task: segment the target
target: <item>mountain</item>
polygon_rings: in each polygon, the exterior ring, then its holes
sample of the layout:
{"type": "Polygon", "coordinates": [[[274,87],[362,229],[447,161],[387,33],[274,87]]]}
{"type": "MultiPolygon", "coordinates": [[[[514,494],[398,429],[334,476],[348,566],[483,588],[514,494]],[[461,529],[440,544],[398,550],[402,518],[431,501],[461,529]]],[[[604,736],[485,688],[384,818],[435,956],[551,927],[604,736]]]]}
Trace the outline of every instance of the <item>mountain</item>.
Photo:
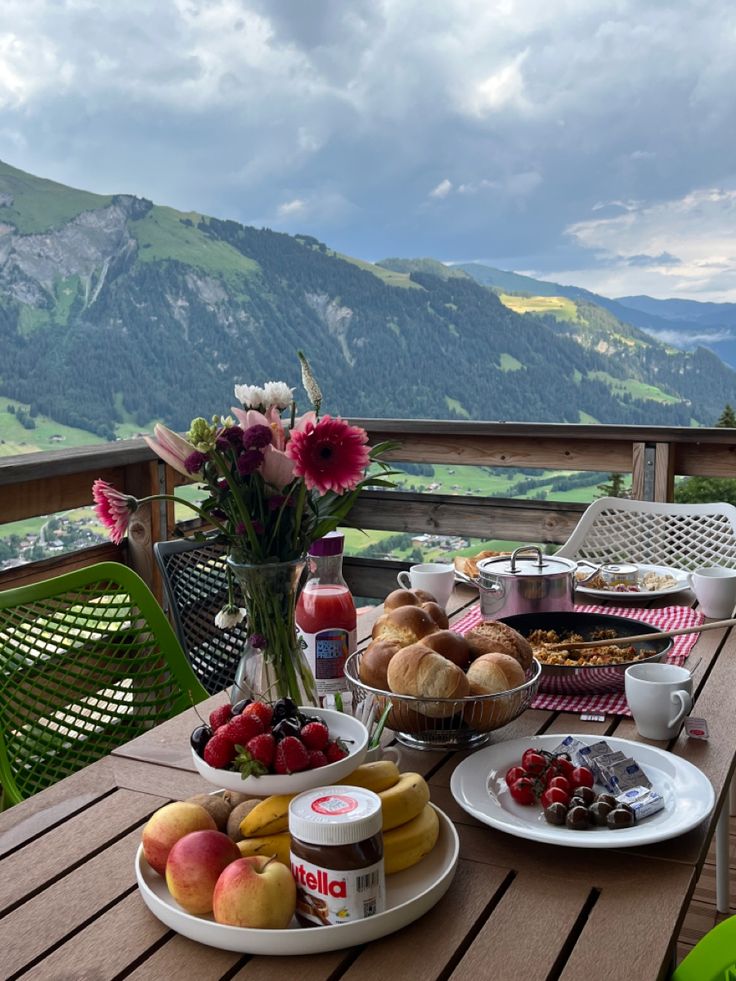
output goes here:
{"type": "Polygon", "coordinates": [[[702,346],[712,351],[732,367],[736,367],[736,303],[715,303],[676,299],[660,300],[647,296],[628,296],[612,299],[575,286],[568,286],[498,269],[481,263],[466,263],[450,267],[466,273],[483,285],[511,293],[527,293],[537,296],[562,296],[574,300],[583,300],[604,308],[622,322],[643,329],[662,342],[688,350],[702,346]]]}
{"type": "Polygon", "coordinates": [[[156,419],[184,429],[192,417],[228,411],[235,382],[258,384],[275,377],[298,387],[297,348],[308,353],[322,386],[328,411],[351,415],[679,425],[712,424],[728,402],[736,403],[736,374],[708,351],[683,352],[660,343],[581,298],[566,316],[526,316],[506,306],[492,290],[431,260],[399,260],[379,266],[343,256],[309,235],[292,236],[164,207],[128,194],[101,196],[73,189],[0,165],[0,396],[61,423],[112,438],[117,432],[149,428],[156,419]]]}

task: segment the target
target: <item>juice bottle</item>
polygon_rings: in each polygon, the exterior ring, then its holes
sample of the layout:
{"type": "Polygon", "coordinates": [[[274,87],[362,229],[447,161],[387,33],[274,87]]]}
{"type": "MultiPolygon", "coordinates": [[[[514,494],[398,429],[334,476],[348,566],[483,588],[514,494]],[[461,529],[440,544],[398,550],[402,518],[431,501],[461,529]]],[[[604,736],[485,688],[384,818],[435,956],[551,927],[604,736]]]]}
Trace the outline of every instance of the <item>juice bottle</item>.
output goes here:
{"type": "Polygon", "coordinates": [[[322,698],[326,695],[347,690],[348,686],[344,673],[345,661],[356,649],[356,610],[352,595],[342,575],[344,534],[333,532],[323,538],[313,542],[309,549],[308,560],[309,576],[299,596],[296,609],[296,624],[305,644],[305,655],[315,677],[317,694],[322,698]]]}

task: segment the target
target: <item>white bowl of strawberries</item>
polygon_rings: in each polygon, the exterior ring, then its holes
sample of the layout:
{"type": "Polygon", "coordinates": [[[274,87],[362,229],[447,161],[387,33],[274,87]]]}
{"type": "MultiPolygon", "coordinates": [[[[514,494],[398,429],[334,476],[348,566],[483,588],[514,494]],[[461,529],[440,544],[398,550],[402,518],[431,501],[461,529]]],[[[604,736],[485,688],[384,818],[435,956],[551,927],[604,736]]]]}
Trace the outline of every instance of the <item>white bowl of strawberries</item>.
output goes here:
{"type": "Polygon", "coordinates": [[[262,702],[240,703],[233,708],[226,702],[210,714],[209,723],[198,726],[191,735],[192,756],[197,771],[209,782],[217,787],[247,794],[254,797],[299,793],[317,786],[334,784],[360,766],[367,752],[368,731],[360,721],[345,713],[311,706],[297,707],[286,698],[272,705],[262,702]]]}

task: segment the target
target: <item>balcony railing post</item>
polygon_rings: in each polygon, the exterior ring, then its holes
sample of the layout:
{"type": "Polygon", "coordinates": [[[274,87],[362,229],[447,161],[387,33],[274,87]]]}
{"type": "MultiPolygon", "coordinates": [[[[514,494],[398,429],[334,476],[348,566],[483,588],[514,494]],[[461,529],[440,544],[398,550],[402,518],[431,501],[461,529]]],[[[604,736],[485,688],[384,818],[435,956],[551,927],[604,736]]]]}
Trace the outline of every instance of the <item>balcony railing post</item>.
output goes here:
{"type": "Polygon", "coordinates": [[[632,449],[632,498],[636,500],[664,502],[672,501],[674,497],[674,453],[670,444],[665,442],[652,443],[634,442],[632,449]]]}

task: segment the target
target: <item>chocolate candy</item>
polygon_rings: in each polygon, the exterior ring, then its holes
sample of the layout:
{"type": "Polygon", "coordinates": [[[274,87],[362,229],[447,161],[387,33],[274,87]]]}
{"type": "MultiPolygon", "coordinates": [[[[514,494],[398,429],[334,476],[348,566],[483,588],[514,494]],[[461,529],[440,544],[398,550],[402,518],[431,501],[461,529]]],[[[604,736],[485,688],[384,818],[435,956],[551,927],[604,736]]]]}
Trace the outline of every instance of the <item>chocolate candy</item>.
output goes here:
{"type": "Polygon", "coordinates": [[[589,826],[589,815],[587,807],[583,805],[577,805],[571,807],[566,816],[566,823],[568,828],[575,830],[586,830],[589,826]]]}
{"type": "Polygon", "coordinates": [[[573,799],[577,799],[581,800],[584,806],[590,806],[596,798],[596,794],[592,788],[585,786],[576,788],[573,792],[573,799]]]}
{"type": "Polygon", "coordinates": [[[558,801],[549,805],[544,811],[545,820],[550,824],[558,826],[561,826],[565,824],[567,812],[567,807],[558,801]]]}
{"type": "Polygon", "coordinates": [[[630,809],[619,806],[609,812],[607,819],[608,828],[615,829],[627,828],[633,826],[634,822],[634,816],[630,809]]]}
{"type": "Polygon", "coordinates": [[[598,826],[606,826],[607,822],[607,818],[609,814],[613,809],[607,802],[599,798],[590,805],[589,810],[589,814],[594,824],[598,826]]]}
{"type": "Polygon", "coordinates": [[[598,801],[604,802],[608,805],[610,810],[614,809],[618,806],[618,802],[614,796],[607,793],[603,793],[598,796],[598,801]]]}

